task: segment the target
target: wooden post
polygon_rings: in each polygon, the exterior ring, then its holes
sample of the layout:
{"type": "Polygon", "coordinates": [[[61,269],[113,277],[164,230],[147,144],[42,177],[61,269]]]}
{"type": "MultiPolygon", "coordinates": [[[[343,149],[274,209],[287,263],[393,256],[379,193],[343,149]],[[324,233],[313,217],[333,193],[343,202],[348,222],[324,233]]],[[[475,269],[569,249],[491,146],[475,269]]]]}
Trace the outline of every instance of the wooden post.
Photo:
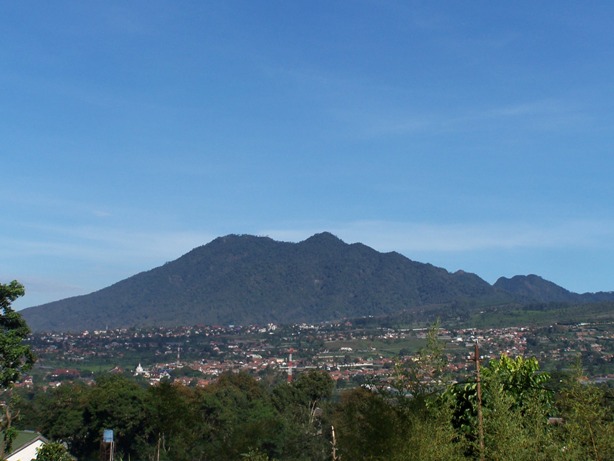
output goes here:
{"type": "Polygon", "coordinates": [[[480,359],[478,345],[476,341],[475,345],[474,358],[476,369],[477,398],[478,427],[479,435],[480,457],[480,461],[484,461],[485,459],[484,429],[483,426],[482,403],[481,381],[480,374],[480,359]]]}
{"type": "Polygon", "coordinates": [[[332,447],[332,461],[339,461],[341,457],[338,457],[336,452],[337,450],[336,443],[336,439],[334,426],[331,426],[332,434],[332,439],[331,443],[332,447]]]}

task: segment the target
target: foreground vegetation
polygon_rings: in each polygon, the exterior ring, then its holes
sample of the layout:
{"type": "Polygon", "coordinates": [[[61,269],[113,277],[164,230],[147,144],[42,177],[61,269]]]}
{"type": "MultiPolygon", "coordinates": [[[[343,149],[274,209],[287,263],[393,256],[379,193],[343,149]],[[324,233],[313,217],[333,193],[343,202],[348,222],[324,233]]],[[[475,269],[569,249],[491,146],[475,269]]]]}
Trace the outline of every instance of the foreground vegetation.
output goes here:
{"type": "Polygon", "coordinates": [[[117,458],[137,460],[400,460],[608,460],[614,457],[614,433],[612,389],[584,383],[577,372],[569,374],[563,382],[554,382],[547,373],[540,372],[536,359],[500,357],[482,368],[479,392],[476,380],[460,383],[446,383],[438,342],[434,340],[409,362],[398,364],[394,380],[385,387],[364,386],[335,393],[335,383],[325,371],[313,370],[301,373],[292,384],[270,378],[259,380],[247,373],[226,373],[206,388],[188,387],[165,382],[152,387],[125,375],[101,375],[93,386],[67,382],[56,388],[23,394],[19,405],[21,426],[39,430],[49,438],[66,443],[72,454],[83,460],[99,458],[102,430],[110,427],[116,434],[117,458]]]}

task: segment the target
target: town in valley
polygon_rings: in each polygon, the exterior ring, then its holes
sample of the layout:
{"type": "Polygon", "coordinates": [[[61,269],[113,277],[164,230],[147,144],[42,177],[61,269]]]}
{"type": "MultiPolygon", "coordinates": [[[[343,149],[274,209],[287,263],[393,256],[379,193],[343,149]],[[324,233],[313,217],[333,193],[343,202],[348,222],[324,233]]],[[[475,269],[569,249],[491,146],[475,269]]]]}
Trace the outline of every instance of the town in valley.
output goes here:
{"type": "MultiPolygon", "coordinates": [[[[395,366],[409,360],[425,346],[429,327],[411,328],[377,325],[363,319],[336,323],[250,326],[200,326],[144,329],[134,328],[66,333],[35,333],[29,340],[38,358],[36,367],[22,385],[57,386],[66,381],[92,381],[97,373],[122,373],[154,384],[165,379],[190,386],[206,386],[226,371],[245,371],[261,379],[289,379],[305,370],[314,369],[327,370],[340,388],[371,384],[385,384],[395,372],[395,366]]],[[[552,373],[561,372],[579,364],[589,380],[596,382],[614,381],[614,321],[599,322],[489,328],[447,328],[443,325],[437,325],[437,338],[444,347],[447,374],[453,379],[460,379],[473,371],[476,345],[482,362],[502,355],[536,357],[542,368],[552,373]]]]}

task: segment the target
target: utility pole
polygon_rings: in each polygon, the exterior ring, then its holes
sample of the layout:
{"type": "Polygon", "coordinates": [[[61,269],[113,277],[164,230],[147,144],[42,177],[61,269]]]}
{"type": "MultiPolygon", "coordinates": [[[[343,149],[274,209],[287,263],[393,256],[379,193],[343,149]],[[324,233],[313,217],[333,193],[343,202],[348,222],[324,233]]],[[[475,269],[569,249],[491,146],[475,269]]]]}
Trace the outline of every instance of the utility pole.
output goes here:
{"type": "Polygon", "coordinates": [[[480,461],[485,461],[485,456],[484,431],[483,425],[482,402],[481,382],[480,371],[480,358],[478,346],[477,341],[475,344],[474,357],[476,372],[477,396],[478,429],[479,433],[480,461]]]}

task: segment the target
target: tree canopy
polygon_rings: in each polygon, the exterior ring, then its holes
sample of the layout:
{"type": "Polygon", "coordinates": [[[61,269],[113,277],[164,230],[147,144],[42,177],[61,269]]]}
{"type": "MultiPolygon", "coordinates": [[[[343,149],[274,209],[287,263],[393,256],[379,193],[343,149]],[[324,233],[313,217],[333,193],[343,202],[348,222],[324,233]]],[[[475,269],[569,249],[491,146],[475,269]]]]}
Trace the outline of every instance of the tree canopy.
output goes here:
{"type": "Polygon", "coordinates": [[[12,308],[11,303],[26,293],[22,284],[14,280],[8,284],[0,284],[0,388],[6,389],[11,387],[17,382],[24,372],[31,368],[35,359],[30,347],[24,344],[24,340],[31,331],[22,316],[12,308]]]}
{"type": "Polygon", "coordinates": [[[23,342],[31,331],[21,315],[12,308],[12,302],[26,293],[22,284],[15,280],[8,284],[0,284],[0,391],[2,395],[0,419],[0,427],[2,440],[0,440],[0,459],[4,458],[4,454],[10,451],[16,433],[12,423],[18,414],[13,414],[12,389],[15,383],[19,381],[24,372],[28,371],[34,364],[35,358],[30,346],[23,342]]]}

